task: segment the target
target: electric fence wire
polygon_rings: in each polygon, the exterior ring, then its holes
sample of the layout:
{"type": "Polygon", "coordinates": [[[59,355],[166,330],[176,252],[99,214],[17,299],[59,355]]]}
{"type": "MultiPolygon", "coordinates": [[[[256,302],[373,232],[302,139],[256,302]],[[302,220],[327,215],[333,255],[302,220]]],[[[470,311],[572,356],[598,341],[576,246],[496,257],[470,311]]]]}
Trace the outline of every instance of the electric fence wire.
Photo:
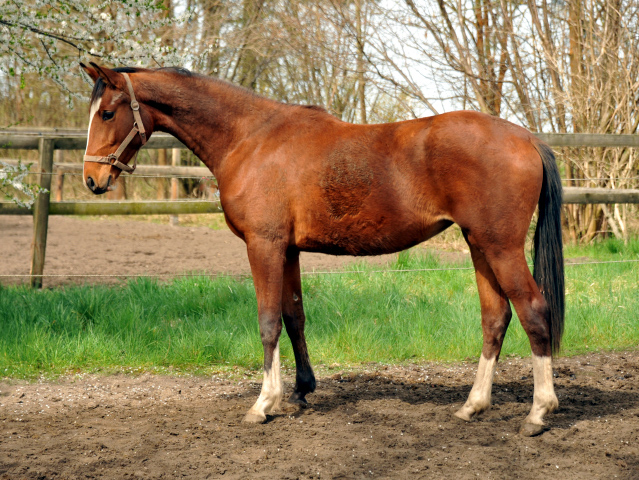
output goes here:
{"type": "MultiPolygon", "coordinates": [[[[202,272],[200,273],[194,272],[180,274],[172,273],[138,274],[43,274],[36,275],[24,274],[0,274],[0,278],[26,278],[37,277],[60,278],[141,278],[146,277],[150,278],[163,277],[219,277],[250,278],[251,274],[212,273],[202,272]]],[[[314,275],[337,275],[360,274],[395,273],[406,273],[446,271],[463,271],[474,270],[474,267],[444,267],[440,268],[400,269],[368,270],[313,271],[302,271],[301,275],[309,276],[314,275]]],[[[589,265],[615,264],[624,263],[638,263],[639,259],[627,259],[625,260],[595,261],[591,262],[571,262],[565,263],[565,267],[589,265]]]]}

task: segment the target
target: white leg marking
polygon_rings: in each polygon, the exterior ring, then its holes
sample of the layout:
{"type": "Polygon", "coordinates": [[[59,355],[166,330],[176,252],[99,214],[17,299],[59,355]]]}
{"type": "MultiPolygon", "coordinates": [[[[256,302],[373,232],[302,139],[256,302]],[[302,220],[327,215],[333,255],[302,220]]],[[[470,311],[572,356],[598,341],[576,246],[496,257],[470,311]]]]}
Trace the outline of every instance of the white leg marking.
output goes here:
{"type": "Polygon", "coordinates": [[[543,425],[543,418],[545,414],[554,411],[558,406],[558,400],[555,394],[553,383],[552,360],[551,356],[537,356],[533,354],[532,358],[533,364],[534,392],[533,405],[531,410],[524,423],[539,425],[543,425]]]}
{"type": "Polygon", "coordinates": [[[470,421],[473,416],[489,408],[491,403],[491,393],[494,373],[496,366],[496,357],[490,360],[485,358],[482,353],[480,358],[476,378],[468,398],[463,407],[455,413],[455,416],[466,421],[470,421]]]}
{"type": "Polygon", "coordinates": [[[273,359],[270,371],[264,371],[263,383],[260,395],[255,403],[248,412],[245,418],[246,421],[253,422],[266,421],[266,414],[279,409],[283,392],[281,380],[280,365],[280,357],[279,340],[273,352],[273,359]]]}
{"type": "MultiPolygon", "coordinates": [[[[92,104],[90,108],[88,132],[87,133],[87,146],[85,150],[85,155],[87,155],[89,143],[90,143],[90,139],[91,127],[92,121],[96,114],[99,109],[101,101],[101,98],[97,98],[92,104]]],[[[83,161],[83,179],[86,188],[86,182],[84,172],[84,167],[85,163],[83,161]]]]}

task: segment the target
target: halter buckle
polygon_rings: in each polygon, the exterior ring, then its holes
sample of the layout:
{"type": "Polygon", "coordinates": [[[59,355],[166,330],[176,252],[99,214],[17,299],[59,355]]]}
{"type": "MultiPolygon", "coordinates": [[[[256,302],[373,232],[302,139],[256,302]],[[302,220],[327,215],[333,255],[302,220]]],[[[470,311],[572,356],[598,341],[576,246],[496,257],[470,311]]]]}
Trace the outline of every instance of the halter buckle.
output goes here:
{"type": "Polygon", "coordinates": [[[137,111],[139,111],[139,103],[135,100],[134,99],[131,103],[131,106],[132,110],[137,111]]]}

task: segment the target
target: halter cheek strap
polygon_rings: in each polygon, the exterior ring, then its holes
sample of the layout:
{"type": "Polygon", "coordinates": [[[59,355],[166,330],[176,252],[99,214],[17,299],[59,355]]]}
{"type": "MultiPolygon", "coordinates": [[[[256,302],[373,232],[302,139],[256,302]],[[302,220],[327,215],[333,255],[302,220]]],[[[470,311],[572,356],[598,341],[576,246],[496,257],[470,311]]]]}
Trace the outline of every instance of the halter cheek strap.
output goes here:
{"type": "Polygon", "coordinates": [[[116,151],[106,156],[94,156],[84,155],[84,162],[90,162],[108,164],[128,173],[133,173],[137,165],[137,151],[134,157],[134,161],[132,166],[127,165],[119,161],[119,158],[136,135],[139,134],[143,145],[147,142],[146,134],[139,110],[140,106],[136,99],[130,79],[127,73],[122,73],[126,81],[131,99],[131,107],[134,117],[134,123],[132,129],[116,151]]]}

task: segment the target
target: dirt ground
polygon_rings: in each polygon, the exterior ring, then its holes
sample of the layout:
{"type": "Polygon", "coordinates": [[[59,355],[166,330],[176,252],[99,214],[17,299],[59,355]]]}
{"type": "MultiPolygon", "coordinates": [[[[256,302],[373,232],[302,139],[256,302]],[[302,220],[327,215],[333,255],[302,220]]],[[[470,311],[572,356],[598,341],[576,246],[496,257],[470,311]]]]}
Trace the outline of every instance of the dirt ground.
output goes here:
{"type": "MultiPolygon", "coordinates": [[[[348,371],[326,368],[318,371],[318,391],[308,397],[309,407],[302,410],[287,406],[262,425],[246,425],[240,421],[260,391],[260,376],[176,377],[148,375],[78,376],[34,383],[0,380],[0,479],[153,478],[256,478],[283,479],[442,478],[459,479],[482,478],[639,479],[639,352],[558,358],[555,363],[556,387],[561,409],[547,417],[550,429],[538,437],[526,438],[516,433],[532,403],[532,375],[530,359],[505,358],[500,362],[493,391],[493,408],[472,424],[457,422],[452,414],[463,404],[473,383],[476,363],[393,366],[371,365],[348,371]]],[[[118,281],[115,277],[79,279],[78,274],[158,275],[192,271],[249,273],[243,244],[228,232],[198,227],[179,228],[132,221],[93,221],[51,216],[45,272],[65,275],[44,280],[49,287],[68,283],[118,281]]],[[[0,274],[28,274],[31,218],[0,216],[0,274]]],[[[306,271],[338,268],[350,259],[307,254],[301,261],[306,271]]],[[[286,394],[292,392],[293,371],[284,374],[286,394]]],[[[16,278],[1,277],[3,283],[16,283],[16,278]]],[[[372,259],[384,264],[394,257],[372,259]]]]}
{"type": "MultiPolygon", "coordinates": [[[[244,242],[228,230],[215,230],[205,227],[179,227],[132,220],[82,219],[74,217],[50,216],[49,223],[44,275],[62,275],[44,278],[44,286],[49,287],[75,283],[115,283],[128,276],[137,275],[168,277],[178,274],[200,272],[212,273],[249,274],[250,270],[244,242]],[[113,277],[94,277],[90,275],[113,275],[113,277]]],[[[0,216],[0,283],[5,284],[29,283],[33,224],[31,216],[0,216]]],[[[301,260],[302,270],[311,271],[335,270],[359,260],[353,257],[340,257],[311,253],[302,253],[301,260]]],[[[382,265],[396,259],[398,255],[387,255],[369,258],[365,261],[382,265]]]]}
{"type": "MultiPolygon", "coordinates": [[[[321,373],[316,394],[309,395],[310,406],[302,411],[291,408],[269,417],[265,425],[246,425],[240,421],[260,390],[260,378],[180,378],[148,375],[96,377],[79,376],[55,382],[23,383],[0,383],[0,479],[165,478],[365,479],[369,478],[532,479],[544,478],[579,479],[639,479],[639,356],[637,352],[558,359],[555,368],[560,410],[546,418],[552,428],[536,438],[521,437],[516,431],[531,405],[532,377],[529,359],[504,359],[500,364],[493,393],[494,407],[470,425],[456,421],[452,414],[464,402],[473,380],[476,364],[388,366],[374,365],[351,372],[321,373]]],[[[285,390],[292,392],[293,372],[285,372],[285,390]]]]}

